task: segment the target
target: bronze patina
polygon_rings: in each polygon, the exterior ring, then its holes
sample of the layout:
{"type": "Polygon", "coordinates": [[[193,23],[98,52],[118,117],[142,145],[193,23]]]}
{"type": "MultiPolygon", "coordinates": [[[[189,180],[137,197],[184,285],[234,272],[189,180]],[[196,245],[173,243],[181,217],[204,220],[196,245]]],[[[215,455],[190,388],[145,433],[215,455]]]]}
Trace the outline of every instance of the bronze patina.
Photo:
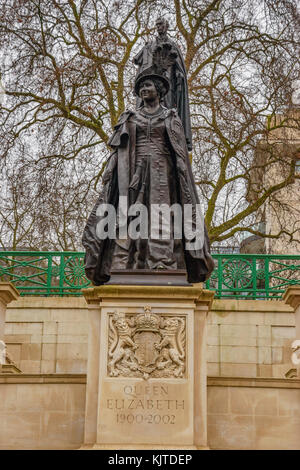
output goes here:
{"type": "MultiPolygon", "coordinates": [[[[164,100],[172,88],[165,72],[174,57],[172,48],[166,47],[153,52],[153,60],[151,65],[140,72],[135,81],[135,93],[139,96],[141,106],[136,110],[127,110],[120,117],[109,142],[112,149],[103,177],[103,189],[89,218],[83,234],[83,244],[86,250],[85,267],[87,277],[96,285],[109,282],[113,272],[118,273],[115,282],[120,282],[120,273],[125,272],[132,283],[137,277],[128,276],[128,272],[140,273],[139,284],[143,278],[146,283],[154,284],[145,273],[178,273],[187,272],[188,283],[202,282],[209,277],[214,267],[214,263],[210,254],[209,241],[204,224],[201,246],[187,249],[188,243],[183,229],[181,238],[175,237],[172,229],[168,238],[154,237],[151,231],[151,220],[141,222],[149,225],[147,235],[136,239],[129,236],[125,237],[120,235],[121,222],[119,217],[114,222],[116,226],[116,237],[101,238],[97,230],[97,226],[101,220],[98,209],[107,203],[117,211],[120,207],[121,197],[128,201],[129,206],[140,204],[150,213],[153,207],[178,205],[182,208],[188,206],[192,208],[191,223],[195,226],[195,216],[199,202],[190,162],[185,132],[182,122],[175,108],[166,108],[164,100]]],[[[125,222],[127,228],[133,218],[128,215],[125,222]]],[[[178,277],[174,276],[174,283],[178,285],[178,277]]]]}
{"type": "MultiPolygon", "coordinates": [[[[169,26],[168,21],[162,17],[158,17],[156,21],[157,36],[151,41],[147,42],[134,58],[133,61],[138,67],[138,74],[139,74],[153,65],[153,59],[156,53],[162,51],[170,51],[164,75],[169,79],[170,87],[163,100],[163,105],[169,109],[176,108],[184,129],[188,150],[192,151],[192,138],[190,114],[187,78],[187,74],[184,59],[181,51],[177,43],[170,38],[167,33],[169,26]]],[[[137,109],[141,104],[141,97],[137,98],[137,109]]]]}

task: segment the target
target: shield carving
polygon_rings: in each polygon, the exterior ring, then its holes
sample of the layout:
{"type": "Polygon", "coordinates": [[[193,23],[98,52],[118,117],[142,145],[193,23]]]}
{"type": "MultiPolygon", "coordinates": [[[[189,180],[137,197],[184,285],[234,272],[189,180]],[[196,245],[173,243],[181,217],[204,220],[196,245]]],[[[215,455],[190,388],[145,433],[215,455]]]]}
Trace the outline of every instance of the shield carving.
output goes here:
{"type": "Polygon", "coordinates": [[[159,355],[159,351],[155,348],[155,344],[159,343],[161,339],[160,333],[149,331],[139,331],[134,336],[134,343],[138,346],[135,351],[135,356],[137,360],[139,365],[139,369],[145,371],[150,372],[149,368],[150,369],[155,370],[155,363],[159,355]]]}

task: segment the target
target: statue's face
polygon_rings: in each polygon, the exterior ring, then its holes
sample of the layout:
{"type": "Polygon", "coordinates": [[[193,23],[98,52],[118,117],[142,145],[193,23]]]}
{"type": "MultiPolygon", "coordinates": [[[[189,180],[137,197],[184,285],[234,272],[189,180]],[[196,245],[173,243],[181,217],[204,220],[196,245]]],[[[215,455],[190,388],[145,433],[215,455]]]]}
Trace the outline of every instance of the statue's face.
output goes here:
{"type": "Polygon", "coordinates": [[[156,22],[156,26],[158,34],[163,34],[167,31],[167,27],[166,22],[162,19],[158,19],[156,22]]]}
{"type": "Polygon", "coordinates": [[[147,80],[143,81],[140,87],[139,91],[139,95],[142,100],[151,101],[155,99],[158,97],[158,93],[156,89],[153,81],[149,79],[145,79],[147,80]]]}

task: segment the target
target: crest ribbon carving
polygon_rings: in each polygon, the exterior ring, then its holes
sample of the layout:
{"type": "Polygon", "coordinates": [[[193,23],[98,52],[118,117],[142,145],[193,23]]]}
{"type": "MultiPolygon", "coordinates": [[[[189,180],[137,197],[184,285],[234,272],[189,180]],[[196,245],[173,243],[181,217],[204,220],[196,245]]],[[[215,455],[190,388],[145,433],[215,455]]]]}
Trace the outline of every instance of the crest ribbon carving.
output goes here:
{"type": "Polygon", "coordinates": [[[108,350],[108,375],[112,377],[141,377],[147,380],[149,378],[180,378],[184,377],[186,366],[186,356],[185,352],[186,342],[186,321],[185,316],[174,316],[167,314],[152,314],[151,307],[146,306],[143,313],[135,315],[117,311],[109,315],[108,350]]]}

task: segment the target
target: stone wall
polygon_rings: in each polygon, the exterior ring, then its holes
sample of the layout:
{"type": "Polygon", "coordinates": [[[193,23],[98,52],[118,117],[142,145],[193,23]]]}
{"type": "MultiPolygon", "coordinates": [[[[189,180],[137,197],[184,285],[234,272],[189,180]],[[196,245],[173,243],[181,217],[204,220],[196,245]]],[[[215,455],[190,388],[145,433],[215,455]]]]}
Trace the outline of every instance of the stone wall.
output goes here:
{"type": "MultiPolygon", "coordinates": [[[[284,450],[295,449],[300,450],[300,379],[258,379],[209,377],[208,382],[208,441],[210,449],[280,449],[284,450]]],[[[85,401],[86,377],[82,375],[63,374],[9,375],[0,374],[0,449],[78,449],[83,442],[85,401]]]]}
{"type": "MultiPolygon", "coordinates": [[[[292,308],[281,301],[239,300],[228,299],[224,300],[215,300],[208,316],[208,337],[207,346],[208,376],[263,377],[284,377],[287,372],[293,368],[290,345],[295,338],[295,315],[292,308]]],[[[9,353],[23,373],[30,374],[34,373],[45,374],[62,373],[60,374],[86,373],[88,336],[88,321],[86,304],[84,298],[63,298],[24,297],[9,304],[6,315],[5,340],[9,353]]]]}
{"type": "Polygon", "coordinates": [[[15,449],[74,449],[79,448],[83,441],[83,431],[84,427],[86,376],[42,375],[31,376],[27,375],[0,375],[0,449],[10,450],[15,449]]]}
{"type": "Polygon", "coordinates": [[[6,315],[5,340],[8,351],[23,373],[31,374],[36,373],[48,374],[57,373],[86,373],[87,361],[88,329],[88,319],[85,299],[76,297],[55,297],[51,298],[41,297],[23,297],[9,305],[6,315]]]}
{"type": "Polygon", "coordinates": [[[208,376],[260,377],[285,377],[286,373],[294,367],[291,361],[291,344],[295,337],[295,315],[293,309],[281,301],[241,300],[223,299],[214,301],[212,309],[208,317],[207,359],[208,365],[208,376]]]}
{"type": "Polygon", "coordinates": [[[211,449],[233,449],[264,450],[268,449],[281,450],[300,450],[300,379],[258,379],[208,378],[208,443],[211,449]]]}

